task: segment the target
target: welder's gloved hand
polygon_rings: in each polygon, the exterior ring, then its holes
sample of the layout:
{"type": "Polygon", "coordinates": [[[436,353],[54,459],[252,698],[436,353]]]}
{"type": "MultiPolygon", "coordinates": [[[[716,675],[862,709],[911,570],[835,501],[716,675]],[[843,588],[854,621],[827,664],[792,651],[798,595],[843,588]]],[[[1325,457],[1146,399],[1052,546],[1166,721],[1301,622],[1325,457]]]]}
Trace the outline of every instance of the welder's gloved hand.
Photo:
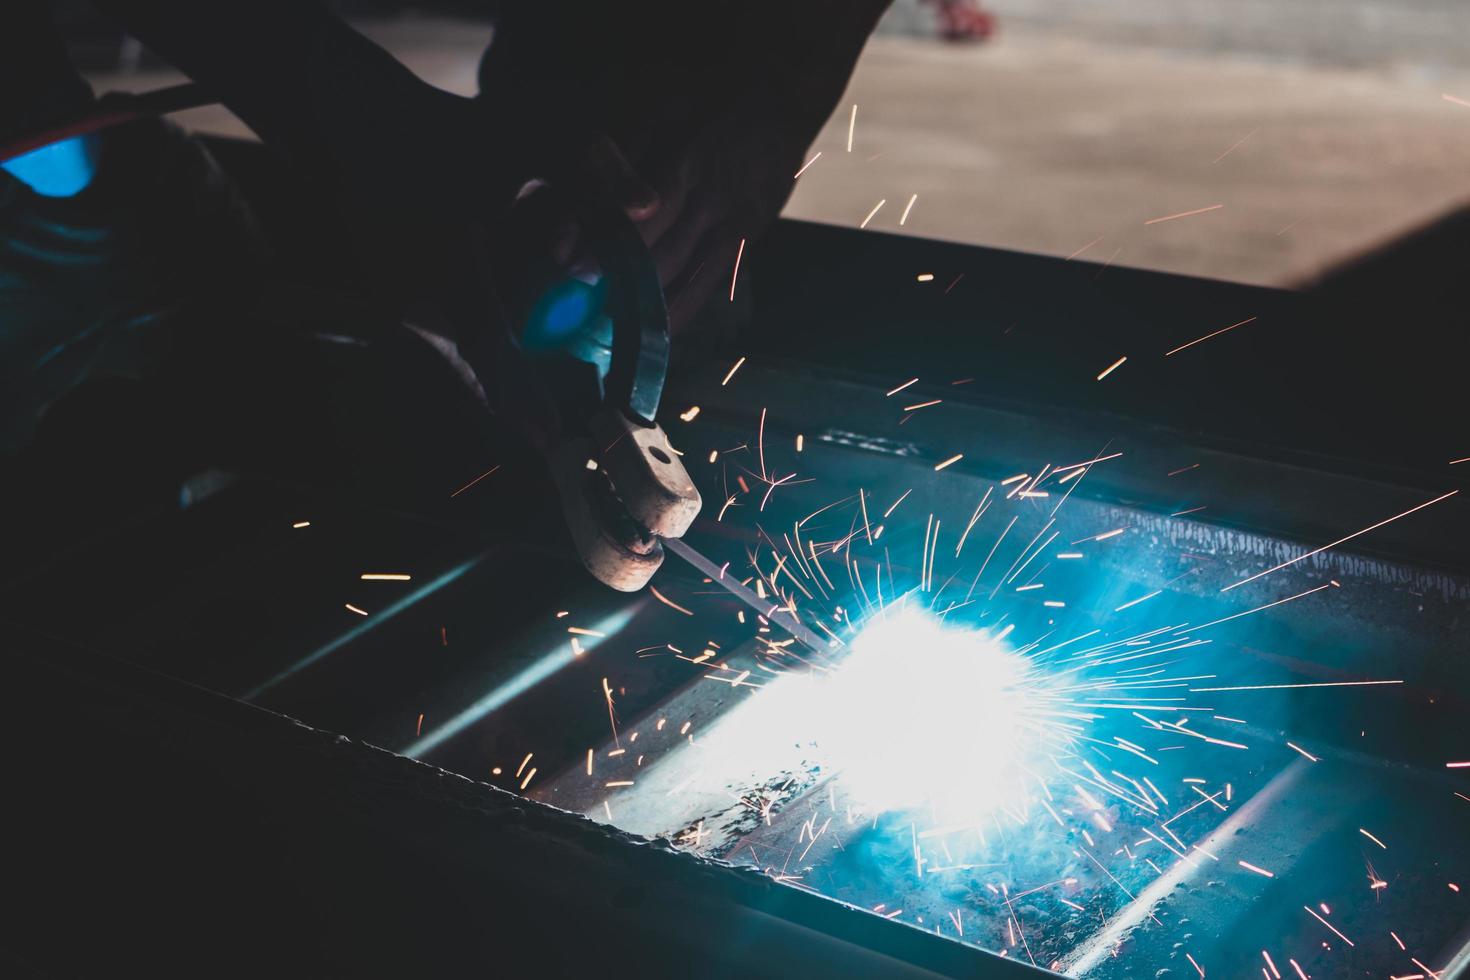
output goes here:
{"type": "Polygon", "coordinates": [[[551,246],[554,238],[542,226],[527,227],[528,209],[518,206],[539,184],[552,180],[574,194],[637,220],[652,214],[656,194],[636,176],[613,141],[586,126],[536,113],[512,90],[503,97],[464,98],[385,71],[382,90],[335,93],[318,87],[317,96],[334,111],[322,113],[323,131],[315,141],[321,155],[309,168],[336,198],[370,288],[402,310],[407,321],[455,361],[457,370],[473,367],[480,394],[490,409],[514,424],[535,445],[557,443],[561,416],[581,407],[563,404],[554,379],[541,377],[517,354],[515,334],[529,281],[518,274],[518,256],[538,250],[526,241],[539,235],[551,246]]]}
{"type": "Polygon", "coordinates": [[[639,225],[657,260],[676,331],[686,326],[709,297],[727,287],[740,241],[757,236],[776,217],[789,196],[809,145],[836,105],[862,46],[889,0],[752,0],[691,4],[684,0],[639,0],[593,7],[570,0],[517,4],[500,19],[495,39],[480,68],[483,92],[520,92],[549,119],[574,114],[581,125],[608,133],[659,195],[639,225]]]}
{"type": "Polygon", "coordinates": [[[404,294],[437,294],[446,277],[465,274],[463,237],[477,238],[496,252],[519,237],[507,223],[515,203],[552,174],[580,195],[641,220],[653,212],[657,194],[636,175],[613,140],[580,122],[547,118],[513,90],[492,98],[466,99],[401,74],[384,71],[383,80],[353,81],[350,91],[332,92],[333,79],[319,79],[314,95],[329,111],[321,111],[315,158],[307,166],[340,201],[342,213],[361,227],[368,267],[383,287],[398,287],[404,294]]]}

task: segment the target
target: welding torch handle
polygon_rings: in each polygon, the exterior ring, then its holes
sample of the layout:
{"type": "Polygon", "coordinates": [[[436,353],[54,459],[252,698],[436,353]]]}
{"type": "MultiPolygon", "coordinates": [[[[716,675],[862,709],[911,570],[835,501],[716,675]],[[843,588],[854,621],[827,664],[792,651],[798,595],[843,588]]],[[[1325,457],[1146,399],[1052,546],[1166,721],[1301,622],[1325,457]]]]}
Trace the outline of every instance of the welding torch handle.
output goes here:
{"type": "Polygon", "coordinates": [[[763,599],[733,576],[682,540],[674,538],[665,538],[660,540],[664,549],[673,553],[729,592],[771,623],[786,631],[799,641],[813,650],[824,651],[831,645],[799,621],[786,606],[763,599]]]}

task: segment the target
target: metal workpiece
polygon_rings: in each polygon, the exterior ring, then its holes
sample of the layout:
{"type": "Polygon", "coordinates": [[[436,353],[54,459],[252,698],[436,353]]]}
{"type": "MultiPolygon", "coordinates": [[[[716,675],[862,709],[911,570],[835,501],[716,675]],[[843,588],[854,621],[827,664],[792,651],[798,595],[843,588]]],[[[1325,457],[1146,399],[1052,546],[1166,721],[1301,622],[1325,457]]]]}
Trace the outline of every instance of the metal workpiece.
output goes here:
{"type": "MultiPolygon", "coordinates": [[[[620,720],[619,734],[533,793],[534,798],[699,853],[758,869],[791,886],[814,889],[879,915],[896,914],[955,939],[1030,956],[1072,976],[1135,976],[1138,962],[1189,968],[1182,954],[1190,951],[1230,975],[1249,970],[1259,951],[1241,944],[1242,936],[1277,936],[1285,922],[1299,962],[1314,975],[1336,968],[1330,951],[1349,949],[1302,908],[1330,902],[1338,911],[1330,926],[1358,939],[1378,924],[1343,895],[1402,882],[1389,869],[1439,870],[1451,879],[1468,868],[1455,847],[1455,812],[1433,805],[1400,811],[1395,803],[1448,796],[1453,784],[1430,769],[1391,763],[1314,741],[1305,755],[1270,725],[1197,722],[1212,737],[1241,740],[1180,761],[1160,753],[1161,766],[1131,773],[1168,789],[1168,802],[1152,812],[1112,797],[1099,804],[1082,758],[1067,764],[1088,789],[1076,790],[1065,777],[1050,805],[1066,817],[1095,805],[1108,831],[1132,832],[1134,857],[1108,854],[1075,828],[1063,829],[1040,807],[1023,822],[1003,812],[978,824],[935,827],[925,813],[864,813],[816,747],[800,742],[802,700],[766,689],[779,681],[761,667],[765,643],[759,640],[719,658],[719,667],[643,714],[620,720]],[[1360,825],[1395,840],[1391,854],[1368,841],[1360,825]],[[1343,861],[1343,849],[1360,852],[1364,862],[1343,861]]],[[[1399,933],[1428,946],[1457,927],[1454,903],[1427,908],[1408,888],[1379,896],[1391,908],[1414,908],[1399,933]]]]}
{"type": "MultiPolygon", "coordinates": [[[[1185,954],[1229,976],[1250,973],[1265,944],[1285,966],[1289,955],[1311,976],[1330,975],[1346,960],[1369,969],[1394,963],[1399,950],[1385,928],[1445,964],[1456,950],[1444,948],[1463,920],[1452,884],[1468,873],[1454,789],[1441,764],[1463,733],[1456,681],[1443,675],[1464,667],[1443,652],[1461,642],[1452,632],[1424,652],[1403,641],[1408,631],[1352,612],[1337,589],[1319,596],[1334,609],[1282,607],[1274,622],[1187,622],[1218,592],[1177,583],[1132,630],[1144,636],[1154,622],[1175,625],[1196,686],[1228,688],[1191,699],[1212,709],[1187,727],[1216,741],[1190,751],[1166,725],[1153,736],[1127,712],[1098,726],[1095,737],[1147,748],[1154,762],[1144,766],[1118,743],[1063,760],[1046,800],[1006,807],[978,824],[938,825],[927,813],[866,811],[807,737],[809,701],[775,687],[792,683],[766,637],[724,654],[708,650],[698,658],[708,669],[651,710],[618,719],[618,733],[533,793],[536,798],[699,853],[759,869],[792,887],[815,889],[881,916],[889,915],[1077,976],[1135,977],[1140,966],[1192,972],[1185,954]],[[1149,776],[1153,808],[1100,791],[1092,780],[1099,771],[1119,774],[1115,789],[1149,776]],[[1389,664],[1413,688],[1333,688],[1331,678],[1356,678],[1389,664]],[[1282,690],[1230,690],[1223,677],[1282,690]],[[1451,700],[1442,706],[1421,699],[1437,687],[1451,700]],[[1372,753],[1357,748],[1370,734],[1372,753]]],[[[1126,534],[1110,558],[1092,566],[1095,596],[1112,608],[1156,591],[1178,572],[1162,565],[1173,544],[1126,534]]],[[[1074,519],[1124,523],[1119,509],[1074,498],[1074,519]]],[[[1001,601],[1022,638],[1039,623],[1013,600],[1001,601]]],[[[870,718],[879,730],[910,716],[903,705],[870,718]]],[[[1086,629],[1080,624],[1047,640],[1047,647],[1086,629]]],[[[879,500],[890,501],[899,491],[879,485],[879,500]]],[[[717,537],[701,545],[719,554],[717,537]]]]}
{"type": "Polygon", "coordinates": [[[1142,890],[1126,911],[1070,955],[1063,966],[1070,976],[1117,979],[1131,975],[1116,950],[1162,962],[1181,958],[1168,929],[1149,926],[1166,924],[1191,939],[1185,945],[1216,949],[1215,966],[1230,975],[1247,975],[1264,962],[1259,949],[1247,946],[1241,938],[1271,935],[1274,948],[1311,952],[1293,956],[1310,976],[1335,975],[1344,959],[1365,965],[1407,956],[1383,927],[1390,918],[1405,928],[1389,928],[1424,961],[1449,966],[1464,944],[1453,938],[1462,918],[1455,907],[1411,895],[1430,884],[1419,877],[1436,866],[1446,836],[1458,832],[1453,813],[1425,807],[1412,818],[1417,830],[1405,833],[1405,820],[1394,813],[1395,803],[1444,791],[1444,781],[1435,774],[1413,774],[1369,759],[1340,759],[1325,767],[1301,756],[1284,767],[1232,812],[1222,816],[1188,861],[1180,861],[1142,890]],[[1231,874],[1241,859],[1271,874],[1231,874]],[[1376,896],[1372,903],[1355,902],[1350,896],[1362,889],[1376,896]],[[1295,879],[1301,887],[1285,887],[1277,879],[1295,879]]]}
{"type": "MultiPolygon", "coordinates": [[[[680,378],[670,396],[700,410],[673,431],[714,508],[691,532],[706,583],[670,592],[697,609],[719,573],[758,577],[773,606],[782,594],[844,642],[804,666],[784,659],[779,624],[741,648],[685,656],[704,672],[654,708],[619,720],[618,734],[542,786],[536,797],[853,904],[1072,975],[1113,978],[1148,972],[1249,974],[1265,966],[1323,976],[1341,969],[1397,971],[1414,956],[1432,965],[1454,962],[1466,913],[1456,887],[1469,871],[1450,758],[1462,751],[1469,581],[1452,539],[1466,513],[1455,498],[1413,476],[1290,451],[1264,452],[1163,427],[1022,408],[914,384],[901,406],[878,379],[773,354],[746,354],[729,386],[730,361],[680,378]],[[1094,723],[1091,741],[1052,755],[1039,791],[1012,799],[981,820],[948,825],[922,810],[877,810],[852,794],[815,735],[819,699],[789,693],[796,674],[841,674],[858,606],[874,621],[904,601],[1005,636],[1024,654],[1079,642],[1067,669],[1090,669],[1155,655],[1173,682],[1094,723]],[[943,395],[945,411],[916,419],[925,402],[943,395]],[[744,531],[758,527],[754,566],[744,531]],[[857,599],[854,571],[873,602],[857,599]],[[1197,478],[1170,484],[1180,468],[1197,478]]],[[[878,731],[912,722],[916,708],[892,701],[867,718],[878,731]]]]}
{"type": "MultiPolygon", "coordinates": [[[[746,360],[738,389],[719,385],[726,366],[716,363],[682,377],[670,395],[679,403],[699,404],[703,420],[748,436],[764,408],[771,445],[789,446],[799,432],[808,445],[855,450],[841,459],[881,472],[886,460],[932,466],[959,452],[964,456],[941,474],[925,477],[936,489],[955,488],[955,474],[996,481],[1016,474],[1017,463],[1050,461],[1055,469],[1107,456],[1119,462],[1090,468],[1080,498],[1106,502],[1164,520],[1183,510],[1193,519],[1171,523],[1214,540],[1198,540],[1244,568],[1269,568],[1293,539],[1330,541],[1355,520],[1368,524],[1453,490],[1456,481],[1300,452],[1276,451],[1196,432],[1081,411],[1026,406],[995,397],[990,388],[918,383],[889,398],[883,389],[908,379],[876,379],[821,365],[768,356],[746,360]],[[904,407],[938,398],[943,410],[901,427],[904,407]]],[[[1431,521],[1390,523],[1353,549],[1325,553],[1318,563],[1457,601],[1470,599],[1464,583],[1470,571],[1459,535],[1470,535],[1470,507],[1457,501],[1436,511],[1431,521]]],[[[805,465],[821,465],[821,455],[803,458],[805,465]]]]}
{"type": "MultiPolygon", "coordinates": [[[[1470,585],[1461,476],[1414,463],[1450,423],[1408,433],[1392,400],[1348,397],[1291,359],[1322,340],[1295,298],[1278,292],[786,222],[746,256],[755,318],[736,345],[670,374],[658,416],[604,416],[559,458],[559,477],[587,507],[585,531],[607,531],[591,507],[619,501],[629,534],[611,537],[629,594],[602,587],[561,532],[557,490],[537,464],[461,424],[433,353],[372,343],[286,345],[260,353],[240,386],[185,385],[191,406],[248,405],[268,364],[327,364],[274,391],[306,457],[344,450],[329,490],[215,461],[222,426],[208,426],[209,476],[181,465],[161,498],[133,488],[130,456],[160,453],[178,413],[107,413],[107,438],[61,444],[63,501],[18,496],[15,513],[36,514],[35,560],[4,594],[4,618],[31,628],[6,637],[21,743],[66,741],[62,761],[23,751],[29,835],[76,813],[75,853],[18,854],[14,886],[52,906],[96,900],[102,955],[153,933],[159,911],[120,891],[147,877],[173,887],[176,932],[258,966],[256,924],[312,946],[323,972],[458,972],[525,953],[539,972],[1036,976],[1049,969],[1090,977],[1411,975],[1460,969],[1469,910],[1464,763],[1470,585]],[[1184,340],[1258,313],[1282,360],[1224,356],[1219,374],[1162,353],[1184,340]],[[240,859],[207,874],[273,900],[207,906],[194,866],[226,813],[240,859]],[[76,524],[106,471],[113,525],[76,524]],[[305,428],[327,376],[335,424],[305,428]],[[1312,390],[1306,417],[1282,416],[1297,377],[1312,390]],[[118,654],[129,666],[75,651],[76,644],[118,654]],[[391,379],[420,397],[384,400],[391,379]]],[[[86,951],[39,927],[32,903],[11,930],[52,956],[86,951]]],[[[312,314],[315,333],[339,335],[339,319],[312,314]]]]}
{"type": "Polygon", "coordinates": [[[27,848],[11,854],[9,879],[31,896],[3,927],[3,961],[19,971],[43,958],[53,970],[88,974],[140,945],[161,972],[249,976],[265,972],[359,974],[476,969],[571,973],[603,971],[634,963],[652,974],[675,975],[697,962],[730,975],[764,974],[777,950],[784,970],[912,977],[1027,977],[1033,972],[895,923],[862,921],[834,902],[774,885],[767,878],[643,840],[349,739],[66,644],[6,629],[3,646],[8,675],[30,693],[8,720],[20,731],[35,731],[67,713],[75,722],[50,740],[48,757],[23,753],[15,775],[47,805],[21,809],[12,825],[18,833],[50,839],[63,832],[74,835],[67,849],[27,848]],[[151,937],[159,905],[135,901],[143,883],[172,910],[173,941],[157,945],[151,937]],[[77,915],[96,916],[92,943],[67,943],[64,936],[77,915]],[[98,800],[125,800],[131,794],[167,809],[166,820],[147,807],[117,806],[98,820],[98,800]],[[226,814],[241,831],[231,847],[205,861],[226,814]],[[189,861],[160,860],[180,846],[196,848],[189,861]],[[218,889],[211,902],[196,899],[205,886],[218,889]]]}

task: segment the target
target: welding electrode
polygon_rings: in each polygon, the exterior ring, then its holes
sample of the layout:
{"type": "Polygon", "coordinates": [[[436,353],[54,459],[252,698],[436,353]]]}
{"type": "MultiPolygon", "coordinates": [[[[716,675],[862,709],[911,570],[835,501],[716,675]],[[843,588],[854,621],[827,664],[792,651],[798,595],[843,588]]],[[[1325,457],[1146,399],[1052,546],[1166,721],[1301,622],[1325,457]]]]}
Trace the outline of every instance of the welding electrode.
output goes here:
{"type": "Polygon", "coordinates": [[[681,539],[665,538],[661,540],[664,549],[680,557],[694,568],[738,598],[766,620],[782,629],[813,650],[825,650],[831,645],[801,623],[786,606],[760,597],[754,592],[681,539]]]}

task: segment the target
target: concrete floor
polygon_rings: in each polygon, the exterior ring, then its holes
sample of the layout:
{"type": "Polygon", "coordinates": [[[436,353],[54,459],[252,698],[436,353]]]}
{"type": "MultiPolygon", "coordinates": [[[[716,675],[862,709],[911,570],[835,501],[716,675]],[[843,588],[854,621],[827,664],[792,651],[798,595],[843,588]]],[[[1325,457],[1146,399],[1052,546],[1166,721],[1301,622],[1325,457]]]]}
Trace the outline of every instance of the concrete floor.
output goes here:
{"type": "Polygon", "coordinates": [[[1422,81],[1398,72],[1261,63],[1230,55],[1178,54],[1024,34],[1017,30],[978,47],[947,46],[915,39],[881,37],[868,45],[843,106],[815,143],[824,154],[803,177],[786,213],[799,217],[856,226],[880,198],[888,201],[868,227],[894,231],[910,194],[920,195],[903,230],[911,234],[1063,255],[1085,248],[1089,259],[1255,283],[1285,283],[1470,200],[1470,109],[1442,99],[1444,91],[1470,98],[1470,74],[1422,81]],[[1148,226],[1147,220],[1219,204],[1220,210],[1148,226]],[[859,106],[852,154],[844,151],[853,102],[859,106]]]}
{"type": "MultiPolygon", "coordinates": [[[[881,198],[887,201],[868,227],[893,231],[911,194],[919,196],[902,231],[922,236],[1060,254],[1205,276],[1268,284],[1290,282],[1470,200],[1470,108],[1441,98],[1445,92],[1470,101],[1470,70],[1332,66],[1304,59],[1265,61],[1234,50],[1129,47],[1083,40],[1057,27],[1003,19],[997,39],[980,46],[954,46],[886,33],[870,41],[844,101],[812,149],[823,156],[802,178],[786,214],[855,227],[881,198]],[[1149,219],[1215,205],[1214,211],[1151,225],[1149,219]],[[844,151],[853,102],[859,105],[853,152],[844,151]]],[[[449,89],[472,91],[475,62],[490,33],[486,27],[441,20],[405,19],[365,28],[423,76],[449,89]]],[[[100,87],[143,89],[169,80],[162,72],[95,77],[100,87]]],[[[213,131],[241,131],[240,125],[220,110],[188,114],[186,122],[213,131]]]]}

